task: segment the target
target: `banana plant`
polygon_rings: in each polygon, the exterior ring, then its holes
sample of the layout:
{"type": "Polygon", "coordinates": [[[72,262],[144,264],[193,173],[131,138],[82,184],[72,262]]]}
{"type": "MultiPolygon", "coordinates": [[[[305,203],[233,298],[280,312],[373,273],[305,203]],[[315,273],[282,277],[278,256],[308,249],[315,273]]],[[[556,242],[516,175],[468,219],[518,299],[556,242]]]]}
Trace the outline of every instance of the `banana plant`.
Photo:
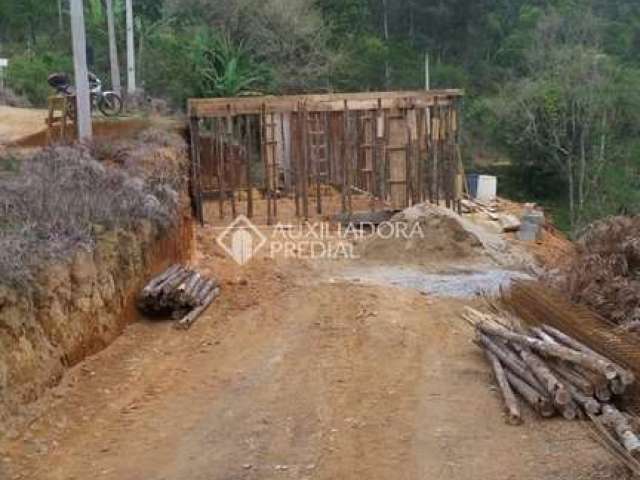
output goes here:
{"type": "Polygon", "coordinates": [[[201,79],[202,95],[218,97],[234,97],[248,92],[258,81],[258,77],[254,75],[245,50],[242,44],[235,44],[228,35],[209,35],[196,37],[195,56],[194,60],[201,79]]]}

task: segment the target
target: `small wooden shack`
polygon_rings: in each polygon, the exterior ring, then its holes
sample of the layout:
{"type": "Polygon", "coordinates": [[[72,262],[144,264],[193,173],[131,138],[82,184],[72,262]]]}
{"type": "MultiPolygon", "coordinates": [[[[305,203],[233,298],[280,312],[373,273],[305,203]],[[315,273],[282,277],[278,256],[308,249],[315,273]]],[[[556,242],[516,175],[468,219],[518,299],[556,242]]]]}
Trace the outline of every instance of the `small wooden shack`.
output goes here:
{"type": "Polygon", "coordinates": [[[311,208],[323,213],[323,190],[329,186],[341,193],[343,214],[352,211],[351,195],[366,194],[381,200],[389,209],[400,210],[418,202],[429,201],[455,207],[460,199],[459,178],[459,123],[462,92],[458,90],[419,91],[202,99],[190,99],[188,105],[191,135],[193,196],[200,221],[204,221],[202,202],[208,198],[219,201],[221,217],[226,214],[225,204],[230,205],[232,215],[237,215],[239,198],[247,204],[242,213],[253,216],[254,189],[259,189],[267,202],[268,223],[277,219],[279,199],[287,197],[295,200],[296,215],[308,220],[311,208]]]}

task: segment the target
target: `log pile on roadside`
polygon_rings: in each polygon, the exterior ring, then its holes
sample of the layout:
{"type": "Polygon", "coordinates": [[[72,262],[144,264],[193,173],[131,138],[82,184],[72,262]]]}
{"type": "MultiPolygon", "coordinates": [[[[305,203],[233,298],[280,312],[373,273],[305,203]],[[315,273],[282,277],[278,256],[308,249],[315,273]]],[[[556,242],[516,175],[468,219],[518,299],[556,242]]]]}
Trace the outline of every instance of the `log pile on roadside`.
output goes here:
{"type": "Polygon", "coordinates": [[[199,273],[179,265],[174,265],[150,281],[138,295],[138,306],[143,313],[155,317],[170,316],[178,321],[175,328],[188,329],[220,294],[220,286],[217,280],[204,277],[199,273]]]}
{"type": "Polygon", "coordinates": [[[635,381],[634,373],[593,350],[561,331],[548,325],[541,325],[537,327],[524,327],[515,319],[505,316],[483,313],[468,307],[462,316],[475,327],[477,345],[483,349],[492,367],[506,407],[507,423],[520,425],[522,418],[519,397],[542,417],[551,417],[558,414],[569,420],[587,417],[600,427],[606,429],[631,458],[640,458],[640,438],[630,418],[615,407],[615,401],[631,388],[635,381]]]}

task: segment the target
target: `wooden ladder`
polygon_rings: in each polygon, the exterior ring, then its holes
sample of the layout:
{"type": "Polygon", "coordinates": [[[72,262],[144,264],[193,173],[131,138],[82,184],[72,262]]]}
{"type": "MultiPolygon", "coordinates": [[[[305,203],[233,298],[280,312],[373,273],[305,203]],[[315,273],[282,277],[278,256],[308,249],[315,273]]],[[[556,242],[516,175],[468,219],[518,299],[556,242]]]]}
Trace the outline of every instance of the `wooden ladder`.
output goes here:
{"type": "Polygon", "coordinates": [[[322,184],[329,182],[330,172],[330,165],[328,155],[328,143],[326,125],[326,118],[324,114],[320,112],[309,112],[306,118],[307,137],[309,140],[309,157],[312,169],[308,172],[309,176],[308,181],[315,182],[316,188],[316,210],[318,214],[322,214],[322,184]]]}

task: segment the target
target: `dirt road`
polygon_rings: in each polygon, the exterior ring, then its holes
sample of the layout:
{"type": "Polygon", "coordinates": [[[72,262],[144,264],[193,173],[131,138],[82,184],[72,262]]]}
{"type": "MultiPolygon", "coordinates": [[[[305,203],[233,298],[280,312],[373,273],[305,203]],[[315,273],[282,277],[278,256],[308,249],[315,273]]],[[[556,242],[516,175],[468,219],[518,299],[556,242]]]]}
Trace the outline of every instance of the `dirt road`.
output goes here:
{"type": "Polygon", "coordinates": [[[47,115],[47,111],[43,110],[22,108],[16,108],[0,105],[0,117],[2,120],[0,123],[0,145],[14,141],[20,138],[37,132],[42,130],[46,127],[45,122],[47,115]]]}
{"type": "Polygon", "coordinates": [[[562,479],[623,478],[606,453],[590,439],[584,425],[557,420],[541,422],[530,416],[523,427],[507,427],[501,419],[501,405],[485,362],[470,341],[470,333],[456,316],[465,303],[460,300],[430,298],[411,290],[330,281],[324,271],[308,263],[257,259],[245,268],[235,267],[216,250],[207,231],[200,231],[198,267],[212,270],[223,279],[224,295],[188,333],[178,332],[166,324],[136,323],[111,347],[73,369],[62,384],[39,404],[40,414],[24,433],[12,432],[0,446],[0,458],[6,479],[67,480],[93,478],[113,480],[346,479],[460,479],[562,479]]]}

